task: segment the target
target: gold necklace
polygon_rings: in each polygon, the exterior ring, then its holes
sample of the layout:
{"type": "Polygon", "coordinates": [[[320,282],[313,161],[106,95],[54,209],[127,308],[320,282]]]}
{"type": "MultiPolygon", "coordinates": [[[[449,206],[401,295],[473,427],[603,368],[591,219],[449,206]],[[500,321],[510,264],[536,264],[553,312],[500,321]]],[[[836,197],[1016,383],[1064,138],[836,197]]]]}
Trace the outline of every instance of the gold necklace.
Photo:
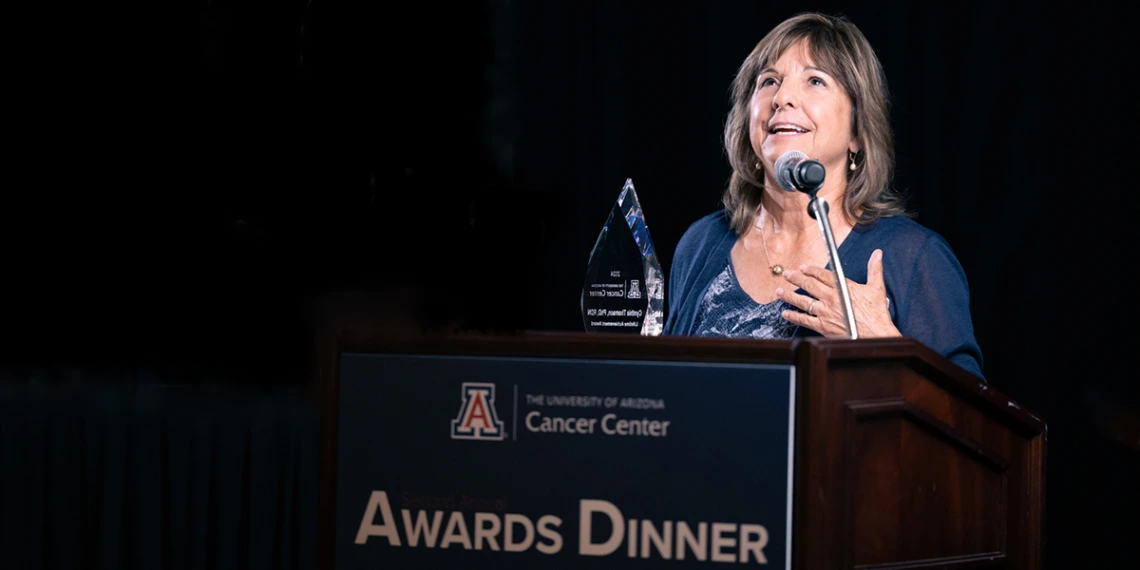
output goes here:
{"type": "MultiPolygon", "coordinates": [[[[773,275],[777,277],[781,275],[785,269],[783,265],[779,264],[772,264],[766,244],[766,240],[763,228],[763,221],[761,220],[756,226],[761,235],[762,244],[766,260],[769,264],[769,268],[773,275]]],[[[806,246],[798,254],[788,266],[792,266],[821,236],[817,234],[815,238],[806,246]]]]}

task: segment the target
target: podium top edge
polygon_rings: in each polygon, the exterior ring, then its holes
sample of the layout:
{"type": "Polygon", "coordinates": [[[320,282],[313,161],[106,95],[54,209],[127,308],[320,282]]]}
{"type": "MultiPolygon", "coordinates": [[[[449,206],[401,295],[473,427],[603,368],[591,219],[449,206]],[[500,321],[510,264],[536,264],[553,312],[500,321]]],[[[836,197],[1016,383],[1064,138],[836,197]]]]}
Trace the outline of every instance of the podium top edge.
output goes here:
{"type": "Polygon", "coordinates": [[[797,345],[801,340],[761,340],[663,336],[649,337],[631,334],[530,331],[518,333],[489,334],[381,335],[345,330],[336,334],[337,352],[380,352],[410,354],[458,354],[465,355],[553,357],[587,359],[640,359],[651,358],[659,360],[794,364],[797,345]]]}
{"type": "Polygon", "coordinates": [[[547,331],[526,331],[510,333],[379,333],[341,328],[335,332],[335,347],[325,344],[326,350],[334,350],[338,358],[341,353],[358,353],[539,358],[563,358],[587,360],[652,360],[656,361],[783,365],[812,368],[817,357],[830,362],[851,361],[898,362],[916,370],[936,384],[1015,420],[1027,436],[1047,430],[1044,420],[983,381],[917,341],[907,337],[844,339],[813,337],[782,340],[737,339],[664,335],[650,337],[632,334],[547,331]]]}

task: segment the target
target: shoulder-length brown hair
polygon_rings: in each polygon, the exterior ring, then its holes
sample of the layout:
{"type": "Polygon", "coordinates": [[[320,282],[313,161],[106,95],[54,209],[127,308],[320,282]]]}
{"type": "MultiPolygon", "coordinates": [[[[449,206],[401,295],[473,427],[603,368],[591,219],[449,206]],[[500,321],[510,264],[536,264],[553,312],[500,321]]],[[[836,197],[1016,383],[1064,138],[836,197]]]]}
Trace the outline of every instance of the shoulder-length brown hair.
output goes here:
{"type": "Polygon", "coordinates": [[[733,106],[726,120],[724,140],[725,149],[733,171],[722,201],[730,218],[730,225],[739,235],[751,224],[758,211],[763,191],[764,173],[750,139],[750,103],[759,73],[775,62],[787,48],[801,40],[805,40],[816,65],[839,81],[852,101],[852,131],[859,142],[860,151],[855,155],[856,171],[845,169],[847,187],[842,206],[847,218],[857,223],[869,223],[883,217],[909,214],[904,207],[901,196],[890,188],[894,162],[893,138],[889,120],[889,100],[886,78],[879,61],[868,41],[856,26],[841,16],[830,16],[817,13],[802,13],[782,22],[761,40],[742,64],[732,84],[733,106]]]}

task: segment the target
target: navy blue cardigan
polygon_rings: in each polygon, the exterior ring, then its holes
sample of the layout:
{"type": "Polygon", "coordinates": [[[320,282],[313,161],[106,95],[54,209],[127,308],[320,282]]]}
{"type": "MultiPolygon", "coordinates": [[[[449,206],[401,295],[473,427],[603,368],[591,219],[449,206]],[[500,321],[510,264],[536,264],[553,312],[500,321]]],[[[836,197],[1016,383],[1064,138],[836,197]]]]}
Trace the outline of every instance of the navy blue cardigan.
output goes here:
{"type": "MultiPolygon", "coordinates": [[[[870,227],[856,226],[837,248],[847,279],[859,283],[867,283],[867,262],[875,249],[882,249],[884,278],[892,320],[903,335],[919,341],[983,380],[981,350],[975,338],[969,306],[969,291],[966,277],[960,263],[943,237],[905,216],[883,218],[870,227]]],[[[690,226],[679,242],[671,265],[668,286],[668,312],[663,335],[691,335],[698,307],[708,287],[729,261],[731,250],[737,238],[728,225],[725,212],[719,211],[702,218],[690,226]]],[[[795,336],[819,336],[814,331],[800,326],[795,336]]]]}

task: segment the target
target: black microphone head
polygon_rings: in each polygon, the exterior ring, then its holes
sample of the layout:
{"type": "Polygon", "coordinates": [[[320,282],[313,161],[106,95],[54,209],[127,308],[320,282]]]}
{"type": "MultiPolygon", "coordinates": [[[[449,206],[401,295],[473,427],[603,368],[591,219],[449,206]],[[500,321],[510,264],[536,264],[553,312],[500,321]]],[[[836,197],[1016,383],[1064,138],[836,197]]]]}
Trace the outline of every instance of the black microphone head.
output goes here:
{"type": "Polygon", "coordinates": [[[792,150],[784,153],[776,160],[774,167],[777,184],[786,191],[791,192],[797,191],[792,179],[795,166],[807,158],[805,154],[799,151],[792,150]]]}

